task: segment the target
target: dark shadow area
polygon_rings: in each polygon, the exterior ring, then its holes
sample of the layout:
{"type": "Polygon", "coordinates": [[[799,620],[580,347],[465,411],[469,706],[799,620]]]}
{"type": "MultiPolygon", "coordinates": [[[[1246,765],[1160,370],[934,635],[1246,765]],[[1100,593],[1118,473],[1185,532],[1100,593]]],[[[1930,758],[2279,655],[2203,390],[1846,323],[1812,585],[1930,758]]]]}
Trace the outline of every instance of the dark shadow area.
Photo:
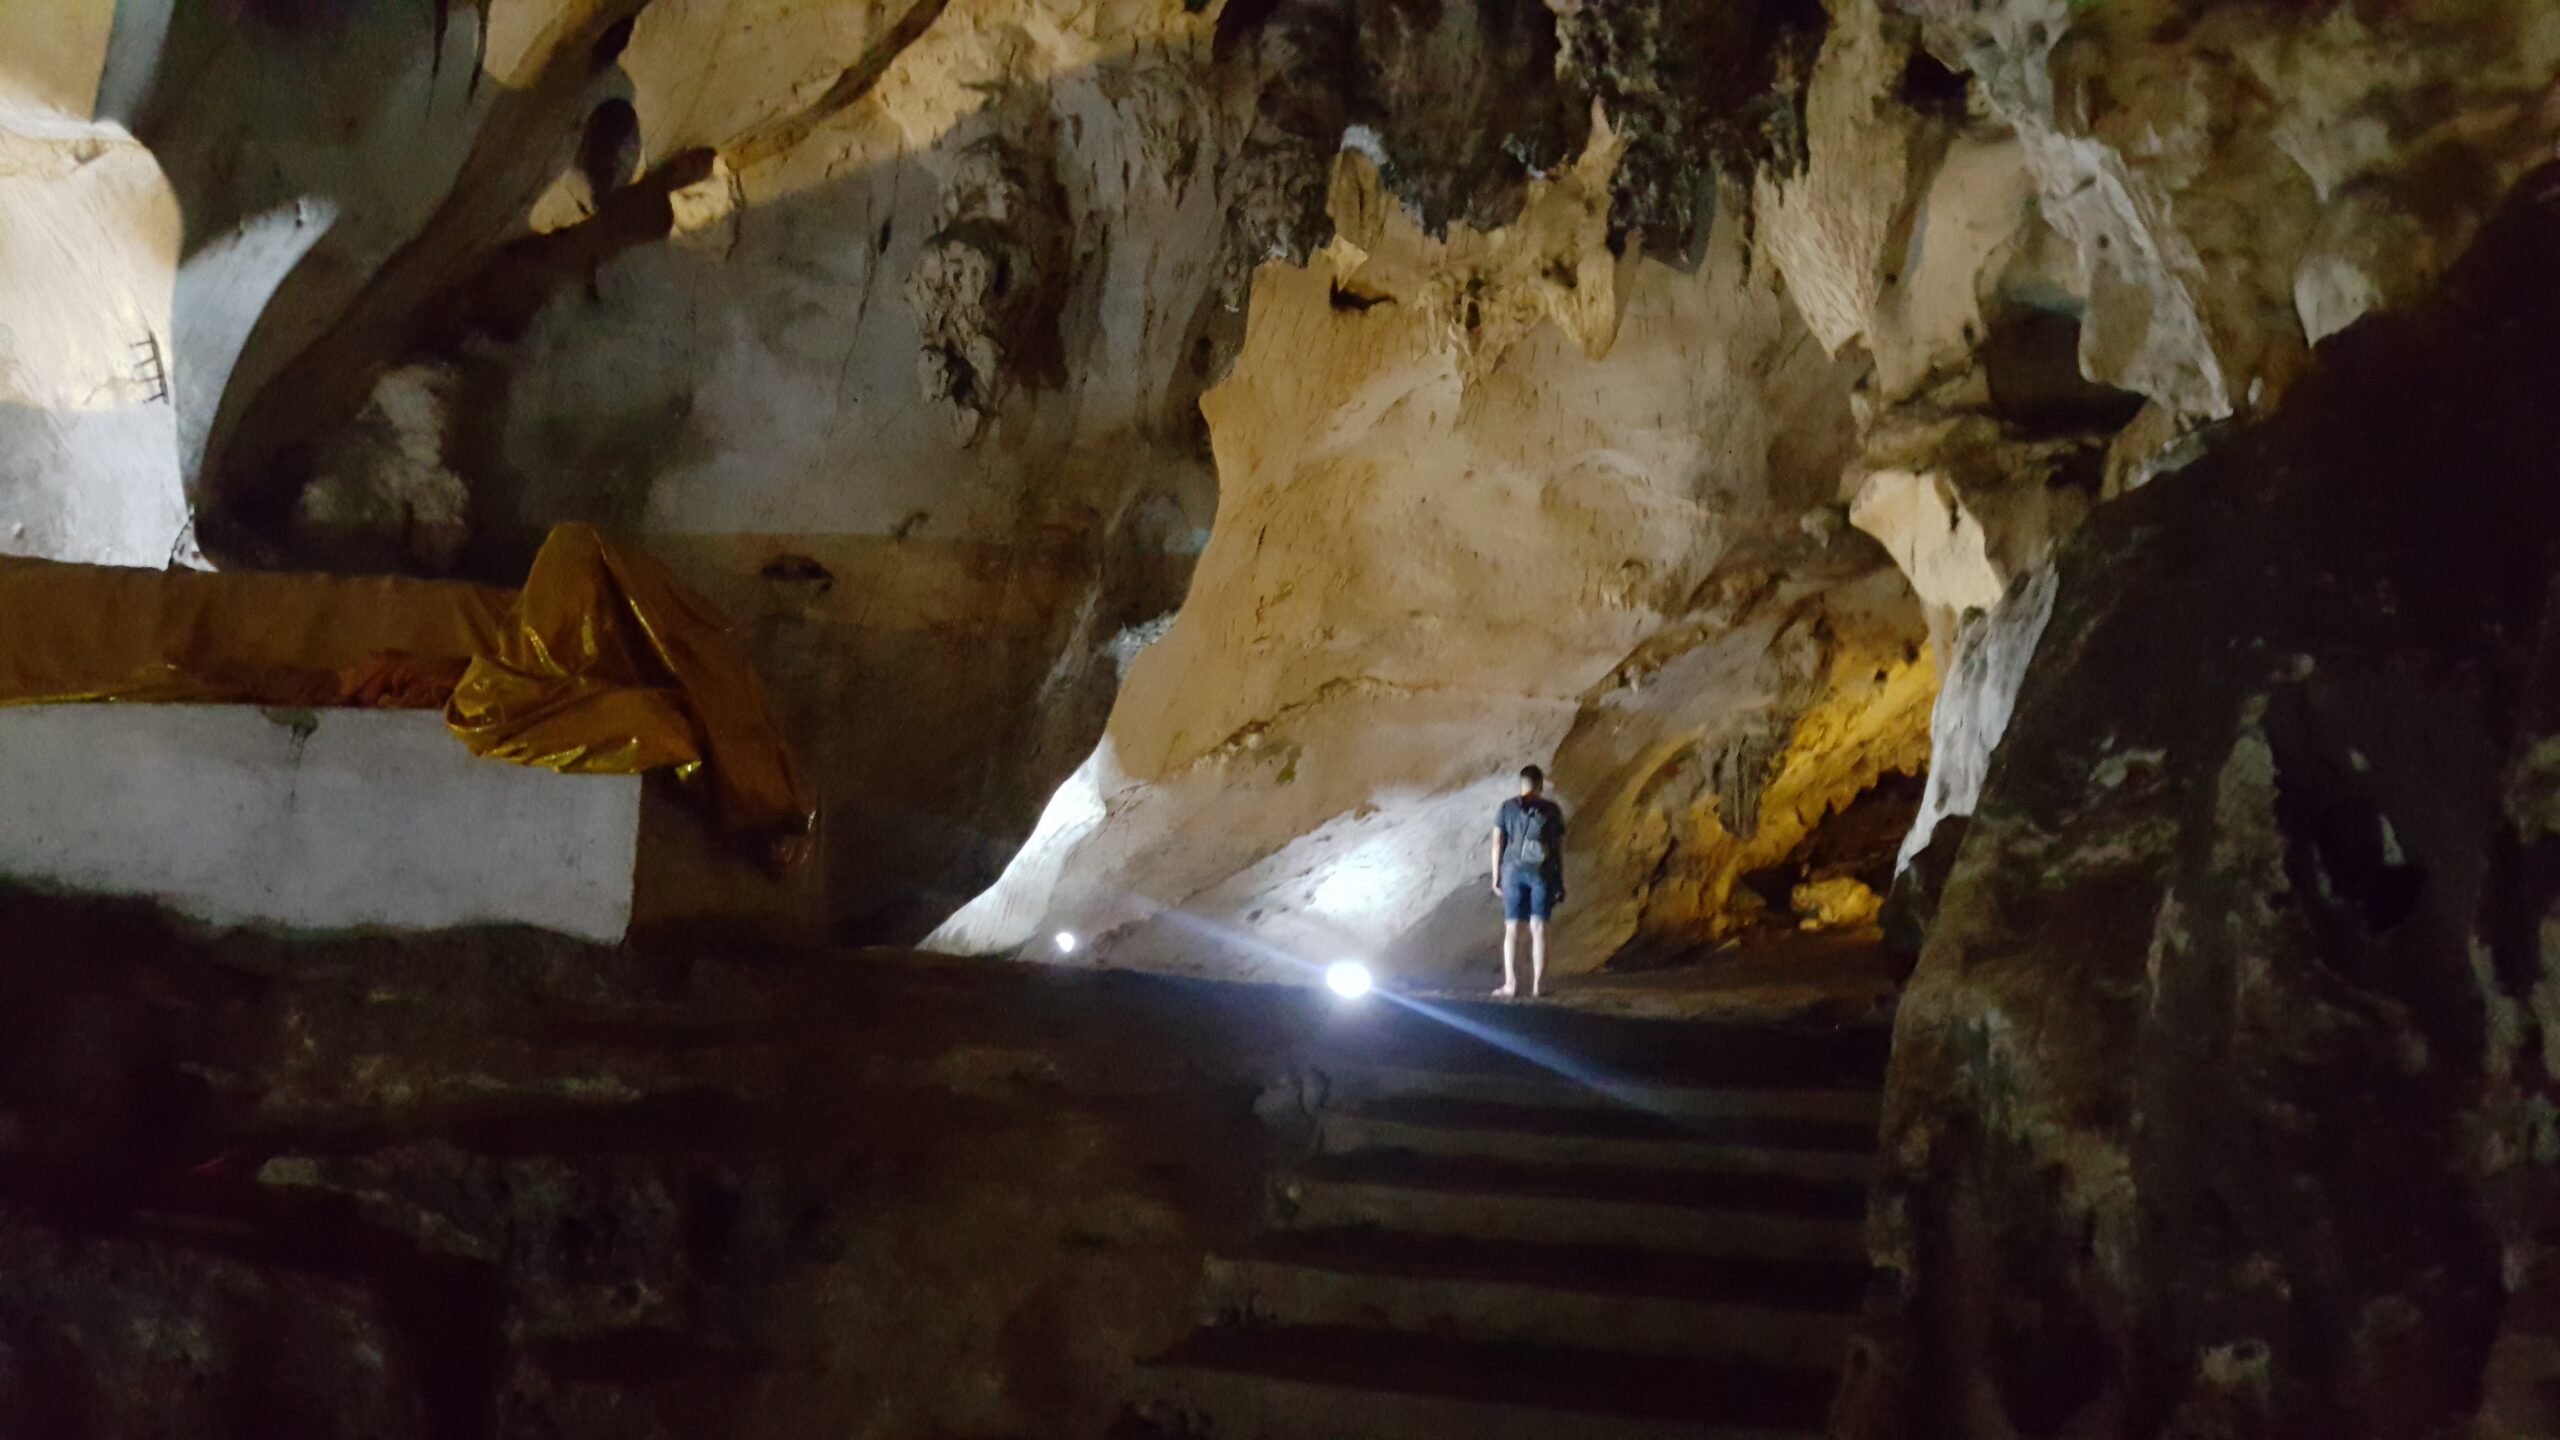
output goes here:
{"type": "Polygon", "coordinates": [[[1979,353],[1991,389],[1991,413],[2026,439],[2057,438],[2119,432],[2141,409],[2145,397],[2084,378],[2079,360],[2080,323],[2074,315],[2013,305],[1990,317],[1979,353]]]}
{"type": "Polygon", "coordinates": [[[2058,553],[2058,593],[1901,1008],[1879,1204],[1912,1268],[1877,1294],[1875,1341],[1836,1422],[1860,1432],[2180,1434],[2211,1416],[2258,1434],[2398,1437],[2549,1426],[2551,1341],[2560,1186],[2545,1154],[2522,1158],[2555,1093],[2552,1074],[2513,1057],[2549,1039],[2526,999],[2550,984],[2549,917],[2556,913],[2548,759],[2560,737],[2560,492],[2543,483],[2560,428],[2549,398],[2560,381],[2560,165],[2523,183],[2423,305],[2364,319],[2328,341],[2270,419],[2229,432],[2204,458],[2097,509],[2058,553]],[[2109,1176],[2104,1195],[2072,1188],[2098,1154],[2109,1176]],[[2231,1367],[2218,1381],[2195,1363],[2210,1348],[2231,1367]]]}
{"type": "MultiPolygon", "coordinates": [[[[1854,1237],[1882,1032],[1660,1024],[1548,1008],[1340,1006],[1318,991],[907,957],[597,948],[520,931],[306,941],[188,933],[144,907],[0,893],[0,987],[0,1411],[44,1440],[279,1435],[417,1440],[664,1435],[809,1440],[975,1433],[1065,1436],[1184,1434],[1188,1383],[1237,1384],[1246,1411],[1286,1421],[1304,1396],[1263,1386],[1328,1379],[1342,1404],[1470,1404],[1523,1395],[1604,1415],[1810,1416],[1829,1387],[1819,1345],[1863,1284],[1854,1237]],[[1676,1361],[1623,1350],[1567,1303],[1549,1320],[1509,1299],[1524,1284],[1672,1325],[1708,1296],[1749,1301],[1814,1338],[1806,1354],[1744,1339],[1740,1358],[1676,1361]],[[1237,1276],[1273,1265],[1395,1295],[1414,1285],[1456,1287],[1458,1331],[1415,1331],[1409,1321],[1228,1323],[1237,1276]],[[1455,1211],[1563,1205],[1554,1236],[1473,1241],[1423,1218],[1380,1230],[1320,1223],[1314,1207],[1373,1191],[1455,1211]],[[1813,1226],[1825,1248],[1808,1256],[1691,1254],[1627,1225],[1630,1202],[1661,1224],[1813,1226]],[[1729,1177],[1647,1157],[1799,1155],[1796,1170],[1729,1177]],[[1399,1144],[1364,1145],[1340,1125],[1398,1126],[1399,1144]],[[1540,1159],[1594,1145],[1616,1158],[1560,1167],[1540,1159]]],[[[1322,1305],[1321,1296],[1270,1289],[1270,1306],[1322,1305]]]]}
{"type": "Polygon", "coordinates": [[[601,1434],[599,1407],[703,1438],[927,1434],[993,1396],[1031,1433],[1100,1433],[1129,1357],[1166,1348],[1183,1331],[1203,1249],[1253,1213],[1268,1142],[1251,1114],[1259,1070],[1303,1040],[1320,1014],[1199,987],[1020,971],[619,954],[522,933],[319,943],[189,940],[139,908],[0,894],[0,979],[14,996],[0,1022],[0,1407],[50,1440],[278,1434],[432,1439],[601,1434]],[[1045,1308],[1080,1328],[1074,1341],[987,1354],[973,1337],[1045,1308]]]}

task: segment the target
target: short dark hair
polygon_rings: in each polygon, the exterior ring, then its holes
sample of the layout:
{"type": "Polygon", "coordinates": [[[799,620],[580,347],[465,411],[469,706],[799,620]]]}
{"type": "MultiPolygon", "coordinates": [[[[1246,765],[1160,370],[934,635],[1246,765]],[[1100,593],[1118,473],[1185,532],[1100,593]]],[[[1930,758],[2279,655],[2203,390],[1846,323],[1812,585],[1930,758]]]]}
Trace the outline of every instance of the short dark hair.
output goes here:
{"type": "Polygon", "coordinates": [[[1543,789],[1545,779],[1545,775],[1541,767],[1532,764],[1522,768],[1519,774],[1520,778],[1534,788],[1543,789]]]}

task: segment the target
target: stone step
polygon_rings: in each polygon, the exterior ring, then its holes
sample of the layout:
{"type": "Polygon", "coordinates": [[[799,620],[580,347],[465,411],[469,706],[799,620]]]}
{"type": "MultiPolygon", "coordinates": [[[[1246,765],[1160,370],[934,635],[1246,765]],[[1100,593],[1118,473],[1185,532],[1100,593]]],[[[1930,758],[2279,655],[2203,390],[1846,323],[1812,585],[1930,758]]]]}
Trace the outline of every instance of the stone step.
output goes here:
{"type": "Polygon", "coordinates": [[[1357,1226],[1474,1240],[1628,1246],[1682,1254],[1852,1263],[1862,1259],[1863,1192],[1859,1186],[1796,1177],[1546,1166],[1384,1153],[1319,1157],[1274,1180],[1270,1205],[1277,1228],[1298,1230],[1357,1226]]]}
{"type": "Polygon", "coordinates": [[[1489,1244],[1360,1231],[1272,1235],[1246,1255],[1210,1259],[1205,1300],[1213,1316],[1303,1327],[1368,1328],[1475,1341],[1556,1345],[1631,1353],[1733,1360],[1790,1368],[1836,1369],[1843,1358],[1866,1267],[1701,1260],[1630,1249],[1489,1244]]]}
{"type": "Polygon", "coordinates": [[[1403,1151],[1370,1151],[1357,1154],[1317,1156],[1291,1169],[1282,1180],[1312,1180],[1392,1186],[1431,1191],[1510,1195],[1599,1203],[1635,1202],[1709,1210],[1740,1210],[1857,1222],[1866,1214],[1865,1188],[1860,1182],[1785,1173],[1721,1172],[1682,1169],[1527,1163],[1502,1157],[1426,1155],[1403,1151]]]}
{"type": "Polygon", "coordinates": [[[1388,1055],[1417,1068],[1495,1073],[1598,1072],[1661,1083],[1870,1087],[1880,1082],[1889,1048],[1889,1032],[1883,1027],[1725,1024],[1612,1016],[1568,1007],[1428,999],[1344,1009],[1328,1019],[1323,1051],[1345,1061],[1388,1055]]]}
{"type": "Polygon", "coordinates": [[[1390,1101],[1438,1101],[1528,1109],[1630,1111],[1669,1122],[1700,1125],[1785,1122],[1807,1126],[1806,1136],[1825,1147],[1873,1151],[1881,1115],[1881,1092],[1864,1088],[1785,1088],[1709,1087],[1617,1080],[1595,1075],[1576,1080],[1544,1072],[1528,1074],[1422,1069],[1364,1060],[1331,1062],[1319,1067],[1320,1079],[1305,1088],[1322,1111],[1358,1109],[1390,1101]]]}
{"type": "Polygon", "coordinates": [[[1707,1172],[1787,1174],[1863,1184],[1873,1173],[1872,1130],[1819,1121],[1681,1120],[1615,1107],[1520,1106],[1421,1097],[1370,1101],[1317,1115],[1317,1149],[1330,1155],[1389,1150],[1444,1156],[1491,1156],[1545,1164],[1690,1170],[1707,1172]]]}
{"type": "Polygon", "coordinates": [[[1830,1372],[1535,1346],[1473,1343],[1331,1327],[1223,1327],[1201,1331],[1141,1371],[1139,1412],[1162,1435],[1198,1440],[1596,1440],[1806,1440],[1819,1431],[1835,1382],[1830,1372]]]}

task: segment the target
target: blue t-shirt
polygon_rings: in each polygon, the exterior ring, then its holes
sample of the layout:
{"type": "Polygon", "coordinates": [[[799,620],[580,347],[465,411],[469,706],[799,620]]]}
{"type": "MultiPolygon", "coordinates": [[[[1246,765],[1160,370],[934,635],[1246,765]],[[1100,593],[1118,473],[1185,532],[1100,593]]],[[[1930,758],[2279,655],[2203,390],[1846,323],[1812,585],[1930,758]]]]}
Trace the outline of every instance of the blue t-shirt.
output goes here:
{"type": "Polygon", "coordinates": [[[1563,811],[1553,801],[1540,797],[1514,797],[1505,801],[1498,812],[1497,827],[1504,838],[1503,867],[1506,873],[1519,874],[1534,872],[1552,884],[1562,877],[1562,848],[1565,830],[1563,811]],[[1522,844],[1533,836],[1542,840],[1546,851],[1544,860],[1530,863],[1522,858],[1522,844]]]}

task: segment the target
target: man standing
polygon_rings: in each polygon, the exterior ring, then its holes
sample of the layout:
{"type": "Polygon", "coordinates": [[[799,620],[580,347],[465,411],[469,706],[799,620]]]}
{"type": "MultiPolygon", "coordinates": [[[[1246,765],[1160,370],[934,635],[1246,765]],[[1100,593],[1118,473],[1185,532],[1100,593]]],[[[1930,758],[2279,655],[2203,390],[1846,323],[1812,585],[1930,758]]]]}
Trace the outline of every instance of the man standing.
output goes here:
{"type": "Polygon", "coordinates": [[[1530,934],[1532,954],[1531,997],[1542,995],[1547,949],[1547,922],[1554,906],[1564,900],[1563,847],[1565,824],[1561,808],[1543,796],[1544,774],[1537,765],[1520,770],[1520,795],[1504,802],[1498,813],[1491,846],[1492,888],[1504,903],[1503,985],[1492,994],[1499,999],[1517,995],[1516,958],[1518,935],[1525,922],[1530,934]]]}

